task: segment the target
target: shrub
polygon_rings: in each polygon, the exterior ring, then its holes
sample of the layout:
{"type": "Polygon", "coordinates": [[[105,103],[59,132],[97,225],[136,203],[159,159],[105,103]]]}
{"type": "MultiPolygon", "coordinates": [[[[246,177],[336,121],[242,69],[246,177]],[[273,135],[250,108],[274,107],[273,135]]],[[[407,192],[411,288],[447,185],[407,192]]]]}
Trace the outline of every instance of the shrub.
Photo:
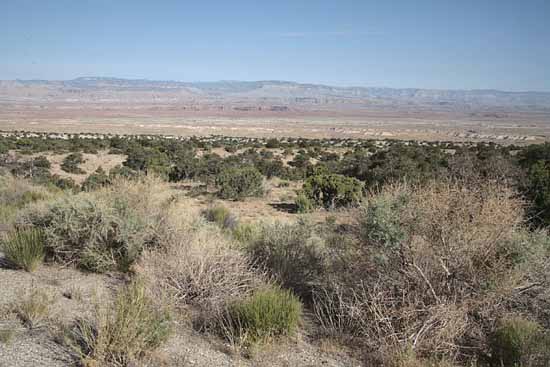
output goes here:
{"type": "Polygon", "coordinates": [[[171,332],[170,313],[165,309],[160,308],[147,296],[145,286],[139,281],[134,281],[120,292],[112,309],[97,309],[94,319],[79,319],[68,333],[66,341],[77,354],[85,365],[106,365],[126,366],[132,365],[147,352],[152,351],[157,348],[167,339],[171,332]]]}
{"type": "Polygon", "coordinates": [[[69,190],[76,191],[80,188],[79,187],[73,179],[69,178],[63,178],[56,175],[52,175],[50,179],[51,182],[57,187],[62,190],[69,190]]]}
{"type": "Polygon", "coordinates": [[[492,365],[496,367],[535,366],[547,366],[550,362],[550,337],[544,334],[542,327],[537,323],[517,316],[513,316],[502,319],[492,336],[490,345],[492,357],[492,365]]]}
{"type": "Polygon", "coordinates": [[[278,288],[268,288],[259,290],[244,300],[236,301],[230,304],[227,311],[223,327],[228,334],[232,337],[237,336],[238,339],[251,343],[263,342],[272,337],[292,335],[297,329],[301,319],[302,307],[299,299],[287,290],[282,290],[278,288]]]}
{"type": "Polygon", "coordinates": [[[127,158],[123,165],[133,170],[147,174],[156,174],[162,176],[167,176],[170,170],[170,162],[166,153],[162,152],[157,148],[144,147],[136,145],[134,145],[127,150],[127,158]]]}
{"type": "Polygon", "coordinates": [[[369,244],[390,249],[398,248],[402,242],[406,239],[406,233],[400,222],[400,218],[397,214],[404,205],[406,201],[406,195],[398,192],[397,195],[381,195],[370,199],[360,212],[359,221],[360,236],[363,241],[369,244]]]}
{"type": "Polygon", "coordinates": [[[46,188],[32,184],[26,180],[14,177],[10,175],[4,176],[0,175],[0,223],[9,224],[13,222],[17,215],[18,210],[34,202],[50,198],[53,196],[53,192],[48,191],[46,188]]]}
{"type": "Polygon", "coordinates": [[[528,168],[527,183],[524,190],[527,197],[531,202],[532,206],[530,209],[531,221],[537,225],[550,225],[550,181],[549,164],[544,161],[538,161],[528,168]]]}
{"type": "Polygon", "coordinates": [[[26,327],[32,329],[38,326],[46,319],[49,314],[52,298],[49,294],[39,289],[34,288],[20,299],[16,305],[14,310],[26,327]]]}
{"type": "Polygon", "coordinates": [[[39,157],[29,160],[22,162],[17,162],[11,171],[14,176],[26,178],[35,181],[46,181],[50,175],[49,169],[51,168],[51,163],[43,156],[39,156],[39,157]]]}
{"type": "Polygon", "coordinates": [[[318,279],[319,284],[314,288],[316,313],[322,325],[344,325],[350,334],[361,338],[370,350],[407,347],[409,340],[414,340],[414,348],[419,357],[436,356],[475,358],[484,351],[494,318],[507,313],[514,309],[524,310],[539,320],[545,320],[545,314],[538,311],[548,300],[548,294],[537,286],[528,288],[528,296],[523,290],[527,284],[544,284],[549,275],[547,266],[549,259],[547,234],[530,235],[523,226],[523,204],[510,189],[500,186],[466,187],[452,184],[432,183],[422,187],[399,186],[387,188],[368,200],[367,206],[360,211],[355,230],[356,239],[349,242],[328,242],[330,258],[325,276],[318,279]]]}
{"type": "Polygon", "coordinates": [[[363,196],[363,186],[361,182],[356,179],[336,174],[324,174],[311,176],[305,181],[301,193],[312,201],[315,205],[322,206],[329,209],[345,206],[351,206],[358,205],[363,196]]]}
{"type": "Polygon", "coordinates": [[[2,241],[1,246],[7,260],[14,265],[27,271],[30,272],[34,271],[43,260],[45,255],[44,248],[44,235],[41,230],[33,229],[27,229],[23,230],[17,230],[11,233],[2,241]]]}
{"type": "Polygon", "coordinates": [[[308,213],[313,211],[314,207],[312,200],[310,200],[308,196],[307,196],[302,193],[298,193],[298,194],[295,199],[295,205],[297,214],[298,213],[308,213]]]}
{"type": "Polygon", "coordinates": [[[35,158],[34,158],[32,162],[35,167],[46,168],[44,169],[49,169],[51,168],[51,164],[48,159],[44,156],[40,156],[35,158]]]}
{"type": "MultiPolygon", "coordinates": [[[[246,256],[216,227],[200,221],[192,223],[186,222],[173,227],[166,232],[166,236],[163,240],[163,247],[148,251],[142,258],[138,267],[140,273],[148,279],[150,283],[158,285],[158,291],[164,291],[171,296],[179,307],[190,305],[197,306],[205,317],[204,323],[206,327],[228,301],[245,296],[253,290],[264,281],[263,274],[253,269],[246,256]]],[[[183,218],[190,215],[184,213],[183,218]]]]}
{"type": "MultiPolygon", "coordinates": [[[[43,229],[45,236],[45,243],[48,257],[64,264],[73,264],[85,269],[98,272],[113,270],[127,271],[145,247],[157,245],[160,228],[164,213],[163,200],[158,200],[151,191],[153,184],[134,182],[128,185],[122,182],[107,190],[92,193],[68,194],[44,206],[29,208],[20,215],[19,221],[43,229]]],[[[160,184],[156,189],[162,191],[160,184]]]]}
{"type": "Polygon", "coordinates": [[[225,207],[221,205],[217,205],[203,210],[202,214],[207,221],[215,223],[223,229],[230,229],[232,230],[236,228],[238,224],[236,217],[225,207]]]}
{"type": "Polygon", "coordinates": [[[83,163],[84,163],[84,159],[82,153],[72,153],[65,157],[61,165],[61,169],[66,172],[76,174],[84,174],[85,172],[78,166],[83,163]]]}
{"type": "Polygon", "coordinates": [[[267,140],[265,147],[269,149],[273,149],[278,148],[280,147],[280,143],[279,139],[275,138],[271,138],[267,140]]]}
{"type": "Polygon", "coordinates": [[[82,190],[87,191],[97,190],[98,189],[109,185],[112,183],[110,178],[105,172],[101,166],[95,172],[88,176],[82,184],[82,190]]]}
{"type": "Polygon", "coordinates": [[[324,242],[314,231],[312,226],[303,222],[295,224],[276,223],[263,225],[258,236],[249,244],[248,251],[253,260],[262,265],[285,287],[293,289],[297,294],[304,298],[309,298],[312,284],[323,271],[324,242]]]}
{"type": "Polygon", "coordinates": [[[290,182],[286,180],[281,180],[279,183],[278,187],[281,188],[285,188],[290,186],[290,182]]]}
{"type": "Polygon", "coordinates": [[[234,239],[243,244],[249,244],[260,236],[260,230],[259,226],[255,224],[245,223],[239,223],[233,230],[232,234],[234,239]]]}
{"type": "Polygon", "coordinates": [[[109,171],[109,178],[114,179],[119,178],[123,178],[130,179],[137,178],[138,174],[137,172],[129,167],[125,166],[118,165],[114,167],[109,171]]]}
{"type": "Polygon", "coordinates": [[[254,196],[259,196],[263,194],[263,177],[257,169],[249,167],[243,168],[229,168],[222,171],[216,179],[216,184],[219,190],[218,194],[221,198],[237,200],[247,197],[254,196]]]}

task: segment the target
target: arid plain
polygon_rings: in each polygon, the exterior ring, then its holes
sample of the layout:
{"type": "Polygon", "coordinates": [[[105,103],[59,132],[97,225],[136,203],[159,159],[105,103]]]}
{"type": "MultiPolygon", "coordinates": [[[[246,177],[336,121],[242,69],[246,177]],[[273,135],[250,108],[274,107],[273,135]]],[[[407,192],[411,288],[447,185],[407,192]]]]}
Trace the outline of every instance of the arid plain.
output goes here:
{"type": "Polygon", "coordinates": [[[0,130],[7,131],[21,130],[45,132],[137,134],[160,134],[186,136],[223,135],[231,136],[381,139],[396,139],[438,141],[491,141],[507,144],[524,144],[546,141],[550,135],[550,98],[548,93],[517,93],[493,91],[455,91],[361,88],[343,88],[285,82],[239,82],[195,83],[163,82],[102,78],[81,78],[70,81],[0,81],[0,130]]]}

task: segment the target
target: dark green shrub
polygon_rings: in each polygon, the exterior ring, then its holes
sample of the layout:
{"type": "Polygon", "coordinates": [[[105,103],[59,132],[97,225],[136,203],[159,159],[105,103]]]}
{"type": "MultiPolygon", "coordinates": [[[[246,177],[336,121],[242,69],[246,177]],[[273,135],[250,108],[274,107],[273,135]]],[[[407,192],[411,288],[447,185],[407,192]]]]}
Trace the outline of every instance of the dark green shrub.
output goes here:
{"type": "Polygon", "coordinates": [[[244,168],[228,168],[221,172],[216,179],[216,185],[219,189],[218,194],[221,198],[237,200],[245,197],[260,196],[263,194],[263,177],[259,171],[251,167],[246,167],[244,168]]]}
{"type": "Polygon", "coordinates": [[[276,138],[271,138],[267,140],[265,147],[269,149],[273,149],[281,147],[280,146],[280,141],[276,138]]]}
{"type": "Polygon", "coordinates": [[[138,173],[130,168],[126,166],[124,166],[118,165],[114,167],[109,171],[109,178],[123,178],[130,179],[138,177],[138,173]]]}
{"type": "Polygon", "coordinates": [[[57,175],[53,175],[50,180],[55,186],[62,190],[74,190],[76,191],[79,187],[72,178],[64,178],[60,177],[57,175]]]}
{"type": "Polygon", "coordinates": [[[547,366],[550,362],[550,339],[539,324],[521,317],[515,316],[501,320],[491,339],[492,367],[528,367],[547,366]]]}
{"type": "Polygon", "coordinates": [[[111,184],[111,180],[109,176],[105,172],[101,166],[95,172],[88,176],[82,184],[82,190],[86,191],[90,191],[98,189],[107,186],[111,184]]]}
{"type": "Polygon", "coordinates": [[[61,169],[66,172],[76,174],[84,174],[85,172],[78,166],[83,163],[84,163],[84,159],[82,153],[71,153],[64,159],[61,165],[61,169]]]}
{"type": "Polygon", "coordinates": [[[312,201],[315,205],[322,206],[328,209],[346,206],[354,206],[359,204],[363,196],[363,184],[356,179],[336,174],[326,174],[322,175],[315,175],[308,178],[304,184],[301,193],[312,201]]]}
{"type": "Polygon", "coordinates": [[[233,154],[237,152],[238,148],[237,147],[232,145],[227,145],[229,146],[225,146],[225,148],[224,148],[226,152],[233,154]]]}
{"type": "Polygon", "coordinates": [[[528,178],[525,193],[532,204],[531,211],[531,220],[537,224],[550,225],[550,172],[548,163],[541,161],[537,161],[528,169],[528,178]]]}
{"type": "Polygon", "coordinates": [[[136,171],[146,173],[144,174],[154,173],[163,176],[167,176],[170,171],[170,160],[166,153],[163,152],[156,148],[145,147],[134,145],[126,151],[127,158],[123,165],[136,171]]]}
{"type": "Polygon", "coordinates": [[[16,163],[15,165],[11,170],[12,174],[16,176],[21,177],[32,179],[34,181],[41,183],[47,182],[50,176],[50,171],[51,165],[49,161],[44,156],[40,156],[31,160],[16,163]]]}
{"type": "Polygon", "coordinates": [[[0,243],[0,247],[3,251],[7,260],[14,265],[29,272],[33,272],[44,259],[45,254],[44,245],[44,235],[42,231],[35,229],[25,229],[23,230],[17,230],[7,235],[7,237],[0,243]]]}
{"type": "Polygon", "coordinates": [[[299,213],[307,213],[312,212],[314,208],[314,204],[311,199],[302,193],[298,193],[297,198],[296,196],[295,201],[296,211],[299,213]]]}
{"type": "Polygon", "coordinates": [[[234,302],[229,306],[225,322],[226,333],[236,336],[241,340],[251,343],[263,342],[270,338],[280,336],[291,336],[297,329],[301,320],[302,308],[301,304],[298,298],[289,291],[276,288],[268,288],[256,291],[252,296],[244,300],[234,302]]]}
{"type": "Polygon", "coordinates": [[[51,168],[51,164],[48,159],[44,156],[41,156],[34,158],[32,161],[33,166],[41,168],[49,169],[51,168]]]}

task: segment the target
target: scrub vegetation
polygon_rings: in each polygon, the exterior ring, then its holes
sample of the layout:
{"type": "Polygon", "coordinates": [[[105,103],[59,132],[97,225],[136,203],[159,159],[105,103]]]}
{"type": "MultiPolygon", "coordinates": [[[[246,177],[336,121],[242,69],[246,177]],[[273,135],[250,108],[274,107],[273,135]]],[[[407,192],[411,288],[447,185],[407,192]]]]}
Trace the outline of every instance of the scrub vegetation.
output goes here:
{"type": "MultiPolygon", "coordinates": [[[[6,229],[0,243],[8,267],[0,272],[46,271],[60,267],[76,269],[91,275],[103,274],[121,279],[110,297],[94,299],[94,310],[64,323],[59,341],[81,365],[132,366],[152,358],[184,328],[237,347],[238,354],[252,359],[254,352],[285,341],[331,342],[334,348],[367,366],[534,366],[550,365],[550,234],[550,145],[502,146],[491,144],[345,140],[261,139],[219,137],[178,139],[132,136],[120,137],[52,139],[23,136],[0,137],[4,152],[0,182],[0,222],[6,229]],[[82,152],[109,151],[127,156],[122,166],[88,173],[80,186],[61,175],[52,174],[47,158],[52,152],[67,154],[63,169],[75,172],[82,152]],[[284,219],[255,214],[255,206],[273,199],[273,191],[286,193],[285,199],[269,206],[284,213],[284,219]]],[[[13,308],[27,328],[51,327],[47,293],[34,289],[13,308]]]]}

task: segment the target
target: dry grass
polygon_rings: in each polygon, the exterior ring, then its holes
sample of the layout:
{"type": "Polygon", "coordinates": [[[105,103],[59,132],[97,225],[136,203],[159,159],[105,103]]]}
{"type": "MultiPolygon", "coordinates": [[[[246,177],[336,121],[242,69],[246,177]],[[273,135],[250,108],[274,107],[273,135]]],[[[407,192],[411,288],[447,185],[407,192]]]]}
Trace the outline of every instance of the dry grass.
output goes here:
{"type": "Polygon", "coordinates": [[[16,334],[16,332],[15,328],[9,328],[1,327],[0,330],[0,344],[8,345],[12,343],[15,338],[16,334]]]}
{"type": "Polygon", "coordinates": [[[50,308],[54,298],[48,293],[46,291],[34,288],[20,298],[20,300],[14,306],[14,311],[26,327],[32,329],[41,326],[48,316],[50,312],[50,308]]]}
{"type": "MultiPolygon", "coordinates": [[[[263,274],[253,269],[246,257],[219,227],[201,220],[195,221],[185,219],[181,222],[173,224],[167,228],[162,247],[145,253],[137,267],[137,271],[157,287],[157,291],[168,293],[179,308],[190,306],[199,310],[206,324],[215,321],[218,313],[232,300],[246,296],[264,282],[263,274]]],[[[193,215],[179,213],[179,218],[189,218],[193,215]]]]}
{"type": "Polygon", "coordinates": [[[84,366],[125,366],[134,365],[141,358],[161,345],[168,337],[171,331],[171,325],[169,311],[165,308],[161,308],[148,297],[144,284],[136,280],[121,291],[114,304],[107,308],[102,305],[97,305],[95,315],[92,319],[78,319],[73,326],[67,332],[65,341],[75,352],[84,366]]]}
{"type": "Polygon", "coordinates": [[[44,187],[35,185],[26,180],[14,177],[11,175],[4,175],[0,174],[0,224],[12,224],[16,218],[19,210],[27,205],[35,202],[49,199],[55,196],[55,192],[50,191],[44,187]]]}

